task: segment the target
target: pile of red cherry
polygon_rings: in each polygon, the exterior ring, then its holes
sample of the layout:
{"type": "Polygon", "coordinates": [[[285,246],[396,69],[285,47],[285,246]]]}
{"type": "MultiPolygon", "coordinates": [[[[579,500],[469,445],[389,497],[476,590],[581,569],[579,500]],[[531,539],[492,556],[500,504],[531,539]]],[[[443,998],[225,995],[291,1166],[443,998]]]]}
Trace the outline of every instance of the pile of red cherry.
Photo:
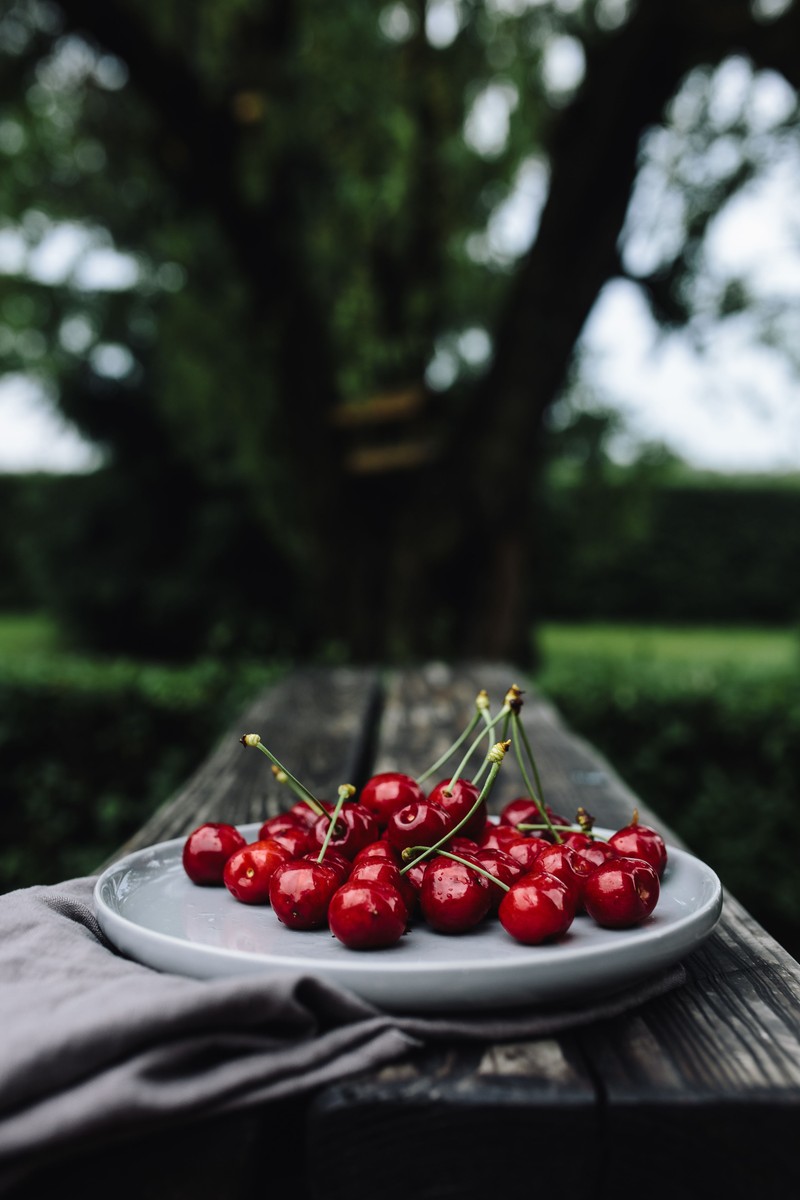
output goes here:
{"type": "Polygon", "coordinates": [[[644,922],[656,906],[668,854],[661,835],[634,819],[605,840],[592,833],[591,820],[580,810],[575,824],[527,796],[507,803],[496,822],[488,819],[485,798],[475,783],[463,778],[442,780],[426,797],[420,784],[404,773],[390,772],[372,777],[354,798],[352,788],[341,788],[338,805],[317,803],[317,811],[304,799],[264,823],[250,844],[232,824],[206,823],[190,834],[183,848],[183,867],[196,885],[224,885],[238,902],[270,906],[280,922],[294,930],[327,929],[348,948],[367,949],[394,946],[418,918],[442,934],[463,934],[494,914],[505,931],[518,941],[532,946],[564,935],[579,912],[606,928],[625,929],[644,922]]]}

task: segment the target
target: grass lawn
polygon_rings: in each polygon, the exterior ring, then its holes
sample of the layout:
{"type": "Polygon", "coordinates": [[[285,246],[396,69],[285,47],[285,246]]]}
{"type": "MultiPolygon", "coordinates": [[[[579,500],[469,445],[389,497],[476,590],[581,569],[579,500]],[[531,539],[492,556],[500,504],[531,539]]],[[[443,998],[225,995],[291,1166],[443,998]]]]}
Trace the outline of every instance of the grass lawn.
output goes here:
{"type": "Polygon", "coordinates": [[[672,666],[677,669],[698,667],[709,668],[736,667],[780,671],[797,669],[800,664],[800,636],[796,629],[773,629],[738,627],[670,627],[621,624],[570,624],[546,623],[539,627],[538,636],[543,668],[575,667],[588,660],[614,665],[639,665],[672,666]]]}

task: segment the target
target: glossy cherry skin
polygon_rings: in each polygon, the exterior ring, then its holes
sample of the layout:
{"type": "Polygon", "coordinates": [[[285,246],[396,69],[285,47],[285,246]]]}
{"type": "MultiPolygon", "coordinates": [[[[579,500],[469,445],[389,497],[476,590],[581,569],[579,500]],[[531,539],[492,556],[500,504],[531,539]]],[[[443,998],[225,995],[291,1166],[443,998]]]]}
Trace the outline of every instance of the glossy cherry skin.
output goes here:
{"type": "Polygon", "coordinates": [[[411,881],[400,873],[400,868],[395,864],[385,859],[379,858],[369,859],[365,858],[354,864],[349,879],[358,882],[375,882],[384,884],[398,892],[406,905],[407,913],[409,917],[415,912],[418,906],[418,893],[411,881]]]}
{"type": "Polygon", "coordinates": [[[452,826],[452,821],[447,812],[433,801],[414,801],[393,813],[389,820],[386,831],[386,835],[390,845],[399,851],[412,846],[432,846],[448,833],[452,826]]]}
{"type": "Polygon", "coordinates": [[[607,861],[619,857],[618,852],[607,842],[592,838],[582,833],[572,833],[564,837],[563,844],[568,846],[593,867],[598,866],[607,861]]]}
{"type": "Polygon", "coordinates": [[[407,914],[404,902],[399,893],[388,885],[372,881],[356,881],[350,880],[336,891],[331,899],[328,914],[329,927],[334,936],[348,948],[357,950],[384,949],[396,944],[405,933],[407,922],[407,914]]]}
{"type": "Polygon", "coordinates": [[[594,868],[573,849],[562,844],[552,844],[537,856],[532,870],[533,874],[548,873],[561,880],[570,890],[575,902],[576,908],[580,909],[582,905],[582,898],[586,880],[594,868]]]}
{"type": "MultiPolygon", "coordinates": [[[[343,855],[329,846],[323,860],[325,866],[335,871],[341,884],[347,881],[352,869],[352,863],[343,855]]],[[[315,862],[319,861],[319,848],[315,848],[301,858],[305,860],[315,862]]]]}
{"type": "Polygon", "coordinates": [[[518,797],[506,803],[500,812],[499,817],[500,824],[515,826],[522,823],[529,824],[537,824],[542,822],[537,805],[530,797],[518,797]]]}
{"type": "Polygon", "coordinates": [[[462,863],[439,855],[432,859],[425,871],[419,897],[420,909],[427,924],[436,931],[445,934],[462,934],[475,927],[489,913],[492,898],[489,891],[493,885],[481,875],[462,863]]]}
{"type": "MultiPolygon", "coordinates": [[[[451,816],[453,828],[472,811],[480,793],[478,787],[469,780],[460,778],[454,781],[450,790],[450,779],[440,781],[429,793],[428,799],[440,805],[451,816]]],[[[475,840],[479,839],[487,823],[487,807],[483,801],[459,830],[459,835],[475,840]]]]}
{"type": "Polygon", "coordinates": [[[621,857],[607,862],[594,870],[587,880],[584,890],[584,905],[589,916],[602,926],[614,929],[630,928],[640,924],[651,915],[659,899],[660,885],[657,871],[650,863],[638,859],[621,857]]]}
{"type": "Polygon", "coordinates": [[[422,787],[410,776],[400,772],[386,772],[375,775],[366,782],[359,795],[359,802],[372,813],[381,829],[385,828],[392,813],[414,801],[423,800],[425,796],[422,787]]]}
{"type": "Polygon", "coordinates": [[[241,903],[250,904],[269,904],[269,887],[272,875],[277,867],[291,859],[291,851],[274,839],[261,839],[234,852],[226,862],[223,874],[223,882],[233,897],[241,903]]]}
{"type": "MultiPolygon", "coordinates": [[[[373,815],[358,802],[344,804],[336,820],[336,826],[328,844],[330,848],[335,849],[352,861],[358,852],[378,838],[379,831],[377,823],[373,815]]],[[[313,828],[313,834],[319,847],[324,843],[330,823],[329,816],[320,816],[313,828]]]]}
{"type": "MultiPolygon", "coordinates": [[[[499,849],[486,848],[478,851],[476,857],[478,864],[505,885],[509,886],[525,873],[523,866],[509,854],[499,849]]],[[[505,894],[504,889],[489,882],[489,888],[491,900],[490,912],[496,913],[505,894]]]]}
{"type": "Polygon", "coordinates": [[[620,829],[609,838],[609,843],[622,857],[639,858],[650,863],[660,876],[662,876],[667,863],[667,851],[665,841],[656,830],[637,822],[620,829]]]}
{"type": "Polygon", "coordinates": [[[395,850],[385,839],[379,839],[368,844],[358,852],[352,861],[354,867],[363,859],[383,858],[387,861],[395,863],[397,865],[401,865],[401,860],[399,851],[395,850]]]}
{"type": "Polygon", "coordinates": [[[247,839],[231,824],[208,822],[195,829],[187,838],[182,851],[182,863],[187,876],[197,885],[222,885],[225,863],[233,853],[247,845],[247,839]]]}
{"type": "Polygon", "coordinates": [[[526,835],[518,831],[515,826],[489,823],[481,836],[479,844],[481,848],[501,849],[508,852],[511,845],[526,840],[526,835]]]}
{"type": "Polygon", "coordinates": [[[501,925],[516,940],[528,945],[536,945],[558,938],[566,933],[574,920],[576,909],[574,898],[568,886],[556,877],[543,873],[524,876],[513,884],[500,903],[498,914],[501,925]]]}
{"type": "Polygon", "coordinates": [[[330,899],[340,885],[338,873],[331,867],[307,860],[292,860],[276,868],[270,881],[269,896],[270,903],[278,919],[289,928],[297,930],[308,930],[322,928],[327,924],[330,899]]]}
{"type": "Polygon", "coordinates": [[[551,843],[540,837],[525,837],[518,841],[510,842],[505,852],[523,867],[526,873],[533,869],[540,854],[551,848],[551,843]]]}
{"type": "Polygon", "coordinates": [[[308,823],[304,822],[296,815],[286,812],[268,818],[261,826],[258,833],[258,840],[265,840],[276,835],[288,831],[295,831],[299,829],[309,830],[308,823]]]}
{"type": "Polygon", "coordinates": [[[312,830],[299,823],[292,825],[287,825],[286,828],[274,827],[266,832],[263,824],[259,834],[259,838],[270,837],[278,841],[290,851],[293,857],[298,858],[312,851],[316,843],[312,830]]]}

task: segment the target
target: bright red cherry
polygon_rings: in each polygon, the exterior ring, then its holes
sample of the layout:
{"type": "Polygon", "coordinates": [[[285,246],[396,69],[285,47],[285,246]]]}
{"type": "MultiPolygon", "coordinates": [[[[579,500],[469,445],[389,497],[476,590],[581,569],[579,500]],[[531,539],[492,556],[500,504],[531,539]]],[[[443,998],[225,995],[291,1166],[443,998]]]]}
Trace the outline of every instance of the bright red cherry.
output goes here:
{"type": "Polygon", "coordinates": [[[385,772],[373,776],[363,787],[359,796],[359,802],[372,813],[381,829],[385,828],[392,813],[415,800],[425,799],[423,790],[410,775],[399,772],[385,772]]]}
{"type": "Polygon", "coordinates": [[[509,843],[506,849],[506,853],[519,863],[526,873],[532,870],[540,854],[550,849],[552,844],[542,838],[536,837],[526,837],[509,843]]]}
{"type": "Polygon", "coordinates": [[[518,941],[528,945],[536,945],[559,937],[566,933],[574,920],[576,909],[574,898],[568,886],[552,875],[543,873],[524,876],[512,885],[501,901],[498,912],[500,922],[505,930],[518,941]]]}
{"type": "Polygon", "coordinates": [[[208,822],[195,829],[187,838],[182,850],[182,863],[187,876],[197,885],[222,885],[224,868],[228,858],[236,851],[247,845],[246,839],[232,824],[208,822]]]}
{"type": "Polygon", "coordinates": [[[651,864],[661,877],[667,864],[667,849],[664,840],[656,830],[641,824],[635,819],[631,824],[619,830],[609,838],[609,844],[622,856],[642,859],[651,864]]]}
{"type": "Polygon", "coordinates": [[[660,887],[657,870],[649,863],[635,858],[617,858],[596,868],[588,878],[584,890],[584,905],[590,917],[602,926],[614,929],[629,928],[640,924],[651,915],[659,899],[660,887]]]}
{"type": "Polygon", "coordinates": [[[284,828],[275,827],[265,832],[266,823],[262,826],[259,836],[262,841],[264,837],[270,837],[279,842],[291,851],[292,857],[299,858],[312,851],[316,843],[312,830],[300,824],[288,825],[284,828]]]}
{"type": "Polygon", "coordinates": [[[508,852],[510,846],[526,839],[526,835],[518,831],[515,826],[489,823],[486,827],[480,839],[479,844],[481,848],[501,849],[508,852]]]}
{"type": "MultiPolygon", "coordinates": [[[[440,781],[429,794],[428,799],[440,805],[450,816],[453,827],[470,813],[479,797],[479,788],[469,780],[459,778],[454,781],[451,788],[449,779],[440,781]]],[[[479,839],[487,823],[487,807],[483,801],[460,829],[458,835],[475,840],[479,839]]]]}
{"type": "Polygon", "coordinates": [[[275,868],[269,887],[269,901],[278,919],[289,928],[297,930],[308,930],[322,928],[327,924],[328,905],[333,894],[340,885],[339,877],[334,868],[307,860],[293,860],[275,868]]]}
{"type": "MultiPolygon", "coordinates": [[[[378,825],[372,813],[358,802],[351,802],[343,805],[336,820],[336,826],[328,844],[330,848],[336,849],[351,861],[359,851],[378,838],[378,825]]],[[[313,827],[313,835],[318,846],[322,845],[326,838],[330,823],[329,816],[320,816],[313,827]]]]}
{"type": "Polygon", "coordinates": [[[560,844],[551,844],[538,855],[532,869],[532,874],[547,873],[556,877],[568,886],[575,900],[576,907],[580,908],[584,888],[586,880],[594,868],[592,864],[580,857],[576,850],[560,844]]]}
{"type": "Polygon", "coordinates": [[[329,927],[334,936],[350,949],[362,950],[386,948],[397,943],[406,930],[407,916],[405,905],[399,893],[388,885],[376,882],[350,880],[336,891],[331,899],[328,914],[329,927]]]}
{"type": "Polygon", "coordinates": [[[235,899],[244,904],[269,904],[269,887],[272,875],[277,867],[291,859],[291,853],[285,846],[273,839],[263,839],[250,844],[234,852],[226,862],[223,873],[223,882],[235,899]]]}
{"type": "Polygon", "coordinates": [[[420,892],[419,901],[423,917],[429,926],[438,932],[446,934],[461,934],[475,927],[488,914],[491,904],[490,887],[494,886],[483,876],[462,863],[443,856],[439,856],[431,860],[425,871],[420,892]]]}
{"type": "Polygon", "coordinates": [[[452,820],[442,807],[429,800],[412,802],[392,814],[387,825],[386,834],[390,845],[399,851],[412,846],[432,846],[448,833],[452,826],[452,820]]]}

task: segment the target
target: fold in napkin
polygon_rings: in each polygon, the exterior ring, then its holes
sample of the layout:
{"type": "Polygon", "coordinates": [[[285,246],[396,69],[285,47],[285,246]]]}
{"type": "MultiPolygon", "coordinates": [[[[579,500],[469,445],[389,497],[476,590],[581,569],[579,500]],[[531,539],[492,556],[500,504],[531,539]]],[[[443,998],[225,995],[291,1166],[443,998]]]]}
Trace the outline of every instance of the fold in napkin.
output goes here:
{"type": "Polygon", "coordinates": [[[457,1016],[400,1016],[381,1012],[348,991],[300,973],[201,981],[159,972],[118,955],[105,939],[93,913],[93,878],[13,892],[0,898],[0,1189],[5,1190],[41,1161],[39,1157],[111,1140],[133,1130],[145,1132],[168,1124],[230,1113],[284,1097],[302,1095],[331,1082],[387,1062],[440,1039],[505,1040],[544,1036],[618,1014],[681,984],[686,976],[681,966],[589,1006],[457,1016]]]}

